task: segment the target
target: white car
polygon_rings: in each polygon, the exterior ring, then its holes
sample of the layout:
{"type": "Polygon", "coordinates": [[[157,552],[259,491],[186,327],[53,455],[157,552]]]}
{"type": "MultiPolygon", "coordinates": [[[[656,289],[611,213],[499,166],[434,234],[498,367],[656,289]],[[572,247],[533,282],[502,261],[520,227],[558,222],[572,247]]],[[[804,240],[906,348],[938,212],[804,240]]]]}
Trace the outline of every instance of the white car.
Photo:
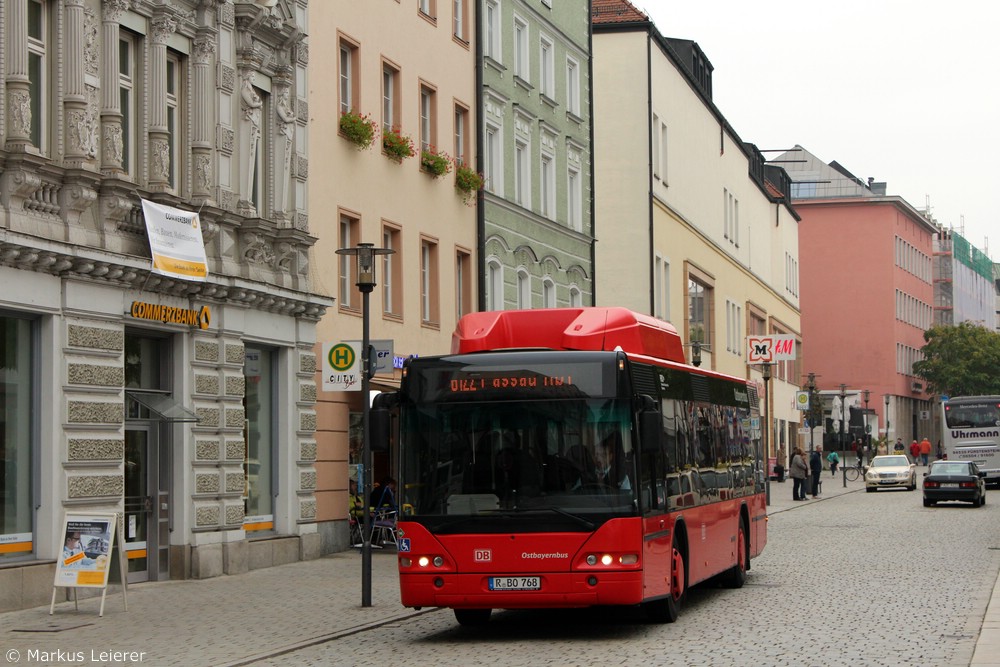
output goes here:
{"type": "Polygon", "coordinates": [[[916,489],[916,466],[904,455],[883,455],[874,457],[865,475],[865,486],[867,492],[873,492],[877,489],[882,488],[904,487],[910,491],[916,489]]]}

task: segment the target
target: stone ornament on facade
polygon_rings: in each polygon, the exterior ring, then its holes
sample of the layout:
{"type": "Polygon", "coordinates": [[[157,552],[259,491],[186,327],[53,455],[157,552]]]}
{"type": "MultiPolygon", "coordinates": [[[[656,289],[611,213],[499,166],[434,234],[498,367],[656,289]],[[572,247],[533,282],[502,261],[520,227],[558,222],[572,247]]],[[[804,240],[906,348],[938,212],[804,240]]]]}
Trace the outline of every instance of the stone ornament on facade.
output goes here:
{"type": "Polygon", "coordinates": [[[151,156],[151,172],[152,180],[158,180],[167,181],[170,171],[170,149],[168,141],[160,137],[156,137],[151,140],[150,150],[151,156]]]}
{"type": "Polygon", "coordinates": [[[210,191],[212,186],[212,171],[211,156],[206,154],[198,154],[194,156],[194,165],[196,185],[199,190],[206,193],[210,191]]]}
{"type": "Polygon", "coordinates": [[[192,60],[195,65],[205,65],[210,64],[216,52],[215,38],[212,36],[203,35],[198,37],[194,41],[194,48],[192,52],[192,60]]]}
{"type": "Polygon", "coordinates": [[[249,234],[244,234],[242,238],[244,250],[243,255],[248,262],[255,264],[271,265],[274,261],[274,254],[270,246],[264,236],[258,233],[251,233],[249,234]]]}
{"type": "Polygon", "coordinates": [[[246,147],[247,175],[243,191],[244,199],[248,199],[248,195],[253,191],[257,158],[258,146],[261,134],[262,107],[264,103],[254,87],[256,72],[250,70],[243,77],[241,86],[242,114],[243,120],[249,123],[249,139],[246,147]]]}
{"type": "Polygon", "coordinates": [[[101,7],[103,20],[112,23],[119,23],[123,15],[130,8],[131,0],[103,0],[101,7]]]}
{"type": "Polygon", "coordinates": [[[84,58],[85,72],[89,75],[96,77],[99,75],[99,51],[97,45],[97,41],[99,30],[98,20],[93,9],[89,7],[84,7],[84,58]]]}
{"type": "Polygon", "coordinates": [[[116,165],[121,165],[123,161],[123,151],[124,147],[122,129],[121,125],[113,124],[107,124],[103,126],[104,134],[103,146],[102,150],[107,162],[116,165]]]}
{"type": "Polygon", "coordinates": [[[30,94],[27,90],[22,90],[8,89],[8,104],[9,134],[18,137],[29,137],[32,117],[30,94]]]}

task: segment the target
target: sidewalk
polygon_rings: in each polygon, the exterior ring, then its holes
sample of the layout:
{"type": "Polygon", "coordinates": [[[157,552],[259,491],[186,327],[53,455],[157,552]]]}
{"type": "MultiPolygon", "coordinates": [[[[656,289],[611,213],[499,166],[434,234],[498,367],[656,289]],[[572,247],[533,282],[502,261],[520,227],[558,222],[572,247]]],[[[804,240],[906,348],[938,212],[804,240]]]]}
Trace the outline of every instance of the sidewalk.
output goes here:
{"type": "Polygon", "coordinates": [[[103,616],[99,618],[100,597],[81,600],[76,612],[72,601],[58,603],[51,617],[48,606],[0,614],[0,643],[8,660],[0,664],[18,664],[7,655],[12,649],[18,651],[21,665],[56,663],[168,666],[237,666],[263,655],[274,655],[435,610],[414,611],[400,606],[395,550],[373,550],[371,607],[361,607],[361,558],[357,549],[318,559],[211,579],[132,584],[127,591],[128,612],[124,610],[120,585],[109,586],[103,616]],[[112,656],[94,660],[91,651],[135,652],[134,656],[112,656]],[[29,651],[52,653],[46,658],[29,659],[29,651]],[[55,652],[83,654],[59,660],[55,652]]]}
{"type": "MultiPolygon", "coordinates": [[[[176,666],[234,666],[353,634],[422,614],[447,612],[431,609],[416,611],[400,607],[395,551],[373,550],[371,607],[361,607],[361,557],[356,549],[314,560],[212,579],[138,584],[128,587],[128,611],[124,610],[120,586],[109,586],[103,617],[98,616],[100,597],[81,599],[78,612],[71,601],[58,602],[53,616],[46,607],[0,614],[0,640],[6,664],[36,665],[51,664],[176,666]]],[[[862,481],[848,482],[845,489],[842,478],[827,475],[823,479],[822,495],[818,500],[792,501],[792,482],[771,482],[770,514],[804,508],[849,493],[863,492],[862,481]]],[[[1000,583],[993,592],[970,667],[1000,667],[1000,583]]]]}

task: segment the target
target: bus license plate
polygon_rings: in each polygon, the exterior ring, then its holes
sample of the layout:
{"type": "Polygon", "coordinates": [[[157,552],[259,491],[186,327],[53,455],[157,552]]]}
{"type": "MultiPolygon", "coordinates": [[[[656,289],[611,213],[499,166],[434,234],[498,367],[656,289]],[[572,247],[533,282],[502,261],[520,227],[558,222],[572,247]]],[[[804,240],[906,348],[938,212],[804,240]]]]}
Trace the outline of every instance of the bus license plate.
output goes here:
{"type": "Polygon", "coordinates": [[[531,576],[527,577],[489,577],[489,589],[496,591],[526,591],[541,590],[541,584],[540,577],[536,576],[531,576]]]}

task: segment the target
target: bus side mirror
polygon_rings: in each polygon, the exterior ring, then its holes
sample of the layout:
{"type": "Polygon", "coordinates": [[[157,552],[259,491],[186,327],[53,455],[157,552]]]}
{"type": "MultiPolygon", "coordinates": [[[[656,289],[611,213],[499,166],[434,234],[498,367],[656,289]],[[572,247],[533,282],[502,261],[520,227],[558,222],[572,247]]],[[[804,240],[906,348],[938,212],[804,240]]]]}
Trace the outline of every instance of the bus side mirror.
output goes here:
{"type": "Polygon", "coordinates": [[[662,426],[660,414],[656,409],[643,409],[639,415],[639,433],[644,451],[659,451],[660,447],[660,440],[662,433],[662,426]]]}
{"type": "Polygon", "coordinates": [[[390,448],[390,432],[391,414],[389,410],[384,408],[375,408],[370,410],[369,417],[370,441],[371,452],[388,452],[390,448]]]}
{"type": "Polygon", "coordinates": [[[369,412],[369,429],[371,452],[386,452],[390,451],[391,433],[391,409],[397,405],[399,398],[397,392],[382,392],[375,396],[372,402],[372,406],[369,412]]]}

